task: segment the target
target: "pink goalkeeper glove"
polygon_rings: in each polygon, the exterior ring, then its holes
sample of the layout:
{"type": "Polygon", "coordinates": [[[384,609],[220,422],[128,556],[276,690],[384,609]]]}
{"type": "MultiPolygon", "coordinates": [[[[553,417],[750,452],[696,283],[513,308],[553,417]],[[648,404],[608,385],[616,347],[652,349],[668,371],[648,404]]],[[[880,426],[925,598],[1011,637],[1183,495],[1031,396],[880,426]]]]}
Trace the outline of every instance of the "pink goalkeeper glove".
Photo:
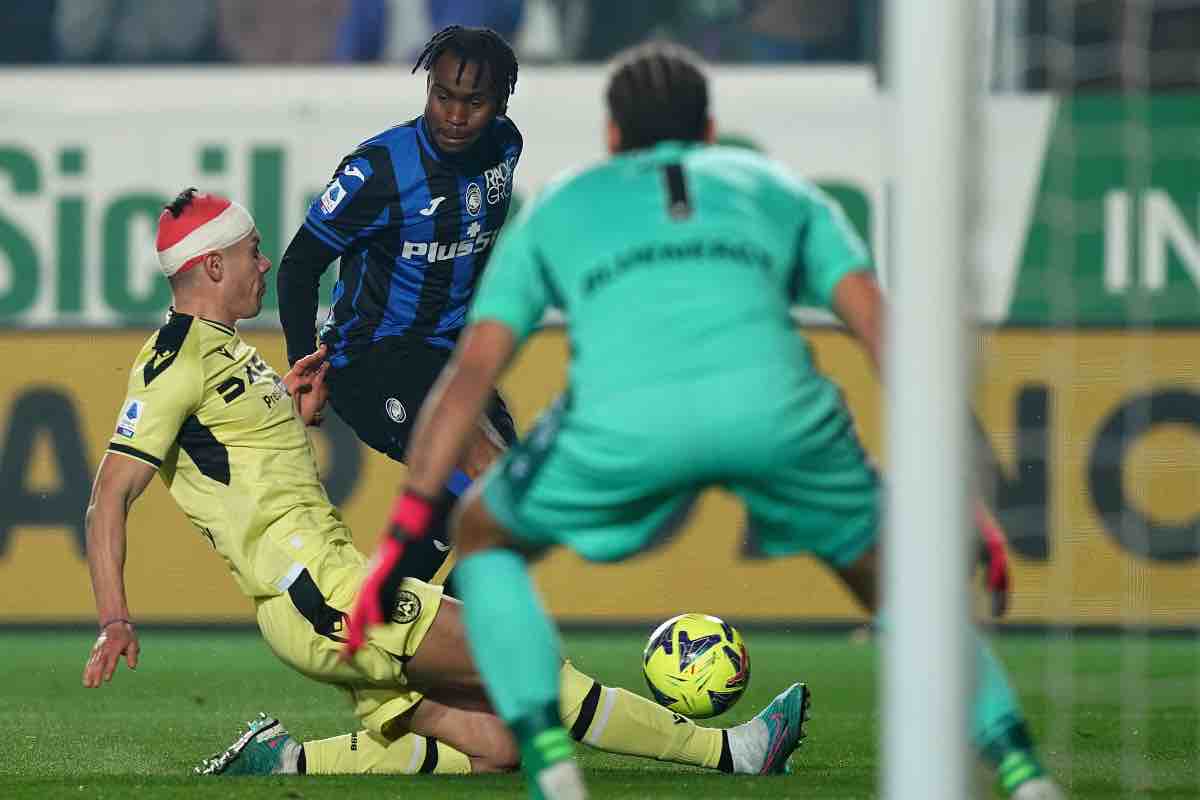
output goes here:
{"type": "Polygon", "coordinates": [[[1006,536],[1000,525],[981,502],[977,501],[975,509],[976,522],[981,538],[981,547],[980,560],[985,570],[984,580],[985,586],[991,595],[993,616],[997,618],[1002,617],[1006,612],[1009,604],[1010,578],[1006,536]]]}
{"type": "Polygon", "coordinates": [[[388,620],[396,603],[400,584],[404,577],[397,568],[409,540],[423,538],[433,517],[433,504],[429,499],[407,490],[394,503],[388,526],[383,533],[382,540],[372,561],[370,572],[360,588],[354,608],[349,618],[347,629],[347,641],[342,656],[348,659],[364,645],[370,626],[382,624],[388,620]]]}

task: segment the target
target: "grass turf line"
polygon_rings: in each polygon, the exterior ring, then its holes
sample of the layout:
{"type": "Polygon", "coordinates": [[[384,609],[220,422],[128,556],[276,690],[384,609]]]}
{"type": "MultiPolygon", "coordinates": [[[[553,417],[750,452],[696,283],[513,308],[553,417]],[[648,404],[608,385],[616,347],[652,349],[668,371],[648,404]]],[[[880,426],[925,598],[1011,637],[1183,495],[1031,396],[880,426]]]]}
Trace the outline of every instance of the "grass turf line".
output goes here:
{"type": "MultiPolygon", "coordinates": [[[[353,731],[355,722],[339,692],[304,679],[279,663],[256,635],[243,633],[147,633],[142,634],[142,664],[132,673],[122,663],[111,685],[92,691],[81,688],[80,676],[92,637],[77,633],[4,632],[0,640],[0,798],[157,798],[377,798],[383,796],[458,798],[521,798],[525,793],[519,777],[350,776],[247,779],[193,778],[189,770],[199,759],[227,746],[242,722],[261,710],[280,717],[294,735],[308,740],[353,731]]],[[[1058,640],[1033,635],[998,639],[997,648],[1013,674],[1034,729],[1044,741],[1047,764],[1068,783],[1070,796],[1101,799],[1124,797],[1176,798],[1200,796],[1200,656],[1193,640],[1097,638],[1058,640]],[[1146,692],[1129,684],[1122,709],[1122,664],[1137,664],[1146,692]],[[1072,664],[1069,675],[1048,672],[1050,665],[1072,664]]],[[[748,637],[753,676],[747,696],[716,724],[731,725],[748,718],[792,680],[806,680],[814,690],[814,717],[791,776],[776,778],[731,777],[680,766],[609,755],[582,748],[584,766],[595,798],[800,798],[825,800],[874,797],[878,762],[875,649],[840,635],[796,635],[756,632],[748,637]]],[[[565,649],[580,668],[605,682],[644,692],[639,657],[646,632],[572,634],[565,637],[565,649]]]]}

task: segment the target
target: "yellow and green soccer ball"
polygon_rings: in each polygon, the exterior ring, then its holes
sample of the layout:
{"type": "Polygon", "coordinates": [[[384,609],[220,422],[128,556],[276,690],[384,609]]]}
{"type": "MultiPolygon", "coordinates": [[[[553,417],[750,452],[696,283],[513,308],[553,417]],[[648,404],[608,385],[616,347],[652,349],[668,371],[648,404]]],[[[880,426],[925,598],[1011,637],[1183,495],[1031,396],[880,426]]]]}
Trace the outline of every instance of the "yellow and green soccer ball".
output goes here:
{"type": "Polygon", "coordinates": [[[643,671],[652,696],[662,705],[675,712],[691,718],[704,719],[716,716],[731,708],[741,697],[749,684],[750,666],[748,652],[741,636],[731,625],[714,616],[702,614],[683,614],[665,621],[651,635],[643,653],[643,671]]]}

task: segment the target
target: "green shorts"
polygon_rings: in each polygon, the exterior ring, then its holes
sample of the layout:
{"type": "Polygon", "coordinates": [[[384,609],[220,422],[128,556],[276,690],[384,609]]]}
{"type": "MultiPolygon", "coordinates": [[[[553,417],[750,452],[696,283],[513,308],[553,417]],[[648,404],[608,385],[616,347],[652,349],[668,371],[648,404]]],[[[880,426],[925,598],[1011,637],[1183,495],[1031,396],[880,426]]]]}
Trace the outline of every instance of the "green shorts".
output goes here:
{"type": "Polygon", "coordinates": [[[566,395],[545,412],[529,435],[508,451],[485,477],[481,495],[488,510],[523,545],[535,551],[561,543],[591,561],[615,562],[652,548],[681,522],[699,491],[716,485],[735,493],[746,507],[751,550],[772,557],[807,552],[838,568],[853,563],[875,543],[880,518],[880,481],[859,441],[839,390],[819,375],[802,395],[734,419],[729,415],[707,420],[695,413],[662,414],[655,425],[640,424],[637,431],[620,430],[575,418],[566,395]]]}

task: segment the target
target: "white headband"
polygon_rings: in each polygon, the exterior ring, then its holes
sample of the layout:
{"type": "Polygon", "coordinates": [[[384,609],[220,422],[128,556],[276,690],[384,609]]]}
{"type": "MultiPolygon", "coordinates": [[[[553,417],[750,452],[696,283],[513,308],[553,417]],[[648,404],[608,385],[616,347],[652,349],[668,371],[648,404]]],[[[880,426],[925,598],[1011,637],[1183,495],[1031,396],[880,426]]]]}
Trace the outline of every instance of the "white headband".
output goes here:
{"type": "Polygon", "coordinates": [[[233,245],[251,233],[255,224],[248,211],[237,202],[228,201],[228,206],[214,217],[198,225],[173,244],[157,252],[160,270],[169,277],[190,266],[190,262],[204,255],[233,245]]]}

